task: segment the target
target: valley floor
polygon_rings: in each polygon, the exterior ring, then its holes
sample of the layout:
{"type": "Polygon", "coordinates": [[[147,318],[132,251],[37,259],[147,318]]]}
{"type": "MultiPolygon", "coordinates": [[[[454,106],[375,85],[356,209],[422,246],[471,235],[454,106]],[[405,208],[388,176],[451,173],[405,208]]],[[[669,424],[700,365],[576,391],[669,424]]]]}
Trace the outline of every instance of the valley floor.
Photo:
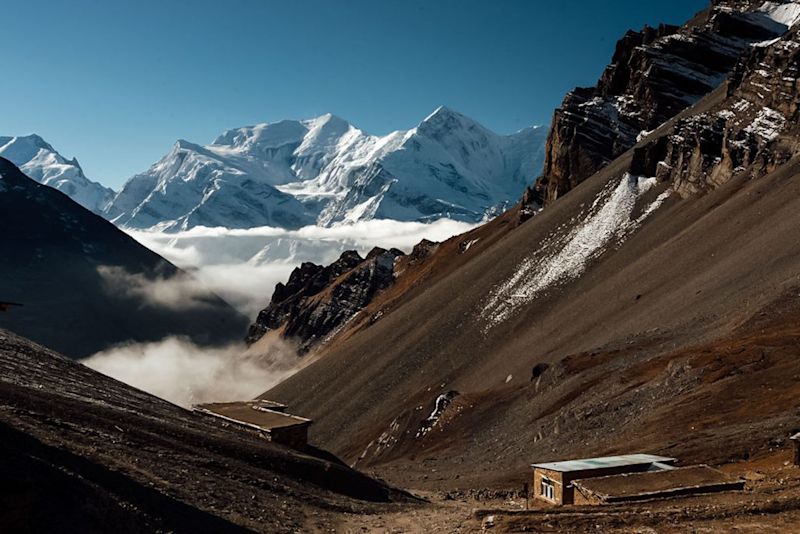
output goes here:
{"type": "Polygon", "coordinates": [[[599,532],[663,534],[690,532],[790,533],[800,531],[800,468],[791,465],[788,448],[753,460],[719,466],[722,470],[747,479],[745,491],[702,495],[622,505],[553,507],[531,500],[529,511],[525,509],[525,499],[512,490],[504,498],[499,490],[475,491],[460,495],[445,491],[428,491],[412,492],[430,501],[429,505],[374,515],[345,514],[336,528],[337,532],[435,533],[496,532],[564,532],[568,533],[599,532]]]}

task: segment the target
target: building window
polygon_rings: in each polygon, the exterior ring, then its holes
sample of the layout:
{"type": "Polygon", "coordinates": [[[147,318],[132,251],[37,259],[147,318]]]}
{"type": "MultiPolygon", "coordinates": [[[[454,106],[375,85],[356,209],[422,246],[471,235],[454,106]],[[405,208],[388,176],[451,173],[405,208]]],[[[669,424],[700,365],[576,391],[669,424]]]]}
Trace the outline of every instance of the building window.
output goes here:
{"type": "Polygon", "coordinates": [[[551,500],[555,500],[555,489],[553,481],[546,477],[542,477],[541,482],[541,493],[544,498],[551,500]]]}

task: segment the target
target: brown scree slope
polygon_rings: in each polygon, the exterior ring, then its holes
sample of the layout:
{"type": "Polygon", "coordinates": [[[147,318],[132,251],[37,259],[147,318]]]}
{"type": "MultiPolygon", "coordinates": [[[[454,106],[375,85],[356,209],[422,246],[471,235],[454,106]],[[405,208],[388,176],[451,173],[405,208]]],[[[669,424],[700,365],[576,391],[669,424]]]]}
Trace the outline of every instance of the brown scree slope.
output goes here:
{"type": "MultiPolygon", "coordinates": [[[[524,467],[529,461],[627,451],[666,452],[689,461],[720,462],[757,453],[798,425],[796,411],[799,398],[796,329],[800,288],[800,166],[791,156],[798,137],[791,115],[778,139],[747,138],[748,158],[733,151],[755,117],[751,111],[735,112],[721,130],[712,115],[732,109],[743,98],[762,108],[769,103],[747,89],[761,67],[756,64],[730,87],[722,86],[679,117],[691,120],[690,137],[674,137],[675,132],[688,133],[685,122],[671,121],[636,146],[643,149],[660,137],[669,137],[673,155],[683,150],[700,155],[694,163],[676,161],[681,170],[664,174],[655,188],[637,199],[633,218],[669,186],[677,190],[622,242],[611,241],[580,277],[551,286],[495,326],[488,328],[487,299],[543,245],[574,228],[605,189],[613,186],[651,150],[629,151],[532,219],[478,250],[467,262],[457,258],[453,241],[447,244],[456,267],[437,259],[438,276],[429,275],[393,299],[391,309],[371,324],[322,348],[319,360],[265,395],[291,404],[317,420],[310,438],[360,465],[371,465],[400,482],[441,487],[460,487],[524,480],[524,467]],[[430,433],[418,435],[438,396],[449,391],[460,392],[430,433]],[[710,136],[724,130],[724,154],[704,154],[710,136]],[[532,371],[539,363],[550,366],[532,381],[532,371]],[[745,167],[725,170],[726,162],[734,159],[745,167]],[[708,187],[685,188],[690,178],[708,187]]],[[[797,66],[797,56],[779,58],[769,54],[773,76],[784,76],[797,66]]],[[[794,47],[798,36],[794,32],[772,46],[794,47]]]]}

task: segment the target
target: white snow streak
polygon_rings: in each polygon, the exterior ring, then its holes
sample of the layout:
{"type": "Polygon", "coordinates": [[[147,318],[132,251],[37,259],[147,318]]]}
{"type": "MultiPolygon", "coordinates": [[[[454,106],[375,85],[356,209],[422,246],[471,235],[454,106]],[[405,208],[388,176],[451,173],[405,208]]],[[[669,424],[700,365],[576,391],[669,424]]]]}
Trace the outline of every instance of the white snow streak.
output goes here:
{"type": "Polygon", "coordinates": [[[480,315],[488,321],[485,331],[508,318],[521,307],[533,301],[546,289],[581,276],[590,261],[599,256],[611,245],[621,242],[664,202],[671,193],[668,189],[645,209],[637,219],[631,219],[637,198],[656,184],[656,179],[636,177],[626,173],[615,188],[612,181],[598,196],[582,223],[576,225],[567,236],[550,235],[533,255],[521,263],[516,273],[492,292],[480,315]]]}
{"type": "Polygon", "coordinates": [[[800,3],[794,2],[795,1],[784,3],[771,1],[767,1],[757,10],[765,14],[771,19],[790,28],[800,20],[800,3]]]}

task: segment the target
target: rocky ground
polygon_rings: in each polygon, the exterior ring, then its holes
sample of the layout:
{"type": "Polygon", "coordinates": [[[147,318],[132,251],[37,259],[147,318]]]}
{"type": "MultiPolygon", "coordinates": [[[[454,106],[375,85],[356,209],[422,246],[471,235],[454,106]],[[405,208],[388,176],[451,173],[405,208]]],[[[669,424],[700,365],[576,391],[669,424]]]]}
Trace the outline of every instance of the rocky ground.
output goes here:
{"type": "Polygon", "coordinates": [[[651,501],[625,505],[555,507],[535,501],[529,502],[526,510],[525,499],[515,490],[475,490],[468,492],[427,491],[417,493],[429,501],[428,505],[405,510],[367,515],[359,514],[345,514],[337,525],[337,532],[435,533],[472,532],[561,532],[568,533],[607,532],[635,534],[709,533],[713,532],[780,533],[800,532],[800,468],[789,465],[790,451],[781,450],[750,461],[733,463],[720,466],[722,470],[747,479],[746,490],[651,501]]]}
{"type": "Polygon", "coordinates": [[[106,377],[27,340],[0,329],[0,532],[241,532],[291,532],[330,531],[340,513],[364,514],[418,506],[418,500],[353,470],[331,457],[313,449],[303,452],[290,450],[188,411],[106,377]]]}

